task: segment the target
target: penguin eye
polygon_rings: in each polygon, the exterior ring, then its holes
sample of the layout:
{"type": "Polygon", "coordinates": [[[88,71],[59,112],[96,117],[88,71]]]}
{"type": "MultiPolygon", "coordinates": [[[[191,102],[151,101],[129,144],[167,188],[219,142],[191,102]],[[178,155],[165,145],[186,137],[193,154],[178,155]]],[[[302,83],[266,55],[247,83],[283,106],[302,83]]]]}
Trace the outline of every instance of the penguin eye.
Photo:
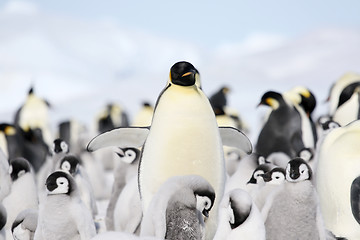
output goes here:
{"type": "Polygon", "coordinates": [[[302,170],[301,173],[304,173],[304,170],[302,170]]]}
{"type": "Polygon", "coordinates": [[[274,178],[278,179],[281,177],[277,176],[274,178]]]}

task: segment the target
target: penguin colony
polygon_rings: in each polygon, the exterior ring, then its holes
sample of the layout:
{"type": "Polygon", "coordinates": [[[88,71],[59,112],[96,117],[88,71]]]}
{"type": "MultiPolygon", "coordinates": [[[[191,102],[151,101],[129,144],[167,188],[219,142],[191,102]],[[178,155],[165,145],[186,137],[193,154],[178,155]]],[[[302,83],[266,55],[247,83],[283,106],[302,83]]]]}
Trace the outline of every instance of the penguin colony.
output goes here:
{"type": "Polygon", "coordinates": [[[0,239],[33,239],[37,240],[76,239],[164,239],[249,240],[274,239],[279,240],[360,239],[360,104],[360,75],[352,73],[345,74],[330,87],[328,99],[329,111],[325,116],[315,116],[316,97],[307,87],[295,86],[284,93],[271,89],[259,96],[259,106],[268,109],[255,142],[251,143],[247,135],[252,133],[236,110],[232,109],[227,100],[232,88],[227,85],[220,86],[219,90],[207,96],[202,89],[206,82],[201,82],[199,71],[189,62],[182,61],[174,64],[170,69],[169,79],[153,105],[145,100],[133,121],[119,103],[108,103],[94,118],[94,126],[87,126],[73,119],[61,122],[55,131],[50,127],[51,104],[35,94],[32,86],[24,103],[14,114],[14,122],[0,122],[0,239]]]}

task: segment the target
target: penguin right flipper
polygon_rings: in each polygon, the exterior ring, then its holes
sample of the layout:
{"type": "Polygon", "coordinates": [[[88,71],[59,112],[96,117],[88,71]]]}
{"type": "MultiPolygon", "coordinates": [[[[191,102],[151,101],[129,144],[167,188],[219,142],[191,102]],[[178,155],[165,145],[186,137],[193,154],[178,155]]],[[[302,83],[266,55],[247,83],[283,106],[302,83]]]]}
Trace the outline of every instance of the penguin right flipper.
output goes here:
{"type": "Polygon", "coordinates": [[[244,133],[237,129],[232,127],[219,127],[219,130],[222,141],[222,144],[226,146],[231,147],[237,148],[243,151],[248,154],[252,154],[252,145],[249,139],[244,133]]]}
{"type": "Polygon", "coordinates": [[[350,194],[351,202],[351,207],[353,215],[356,221],[360,224],[360,176],[359,176],[352,182],[351,189],[351,196],[350,194]]]}
{"type": "Polygon", "coordinates": [[[97,136],[90,141],[87,147],[88,152],[92,152],[104,147],[115,146],[123,148],[132,147],[142,147],[147,137],[149,132],[149,128],[145,127],[127,127],[123,128],[117,128],[103,133],[97,136]]]}

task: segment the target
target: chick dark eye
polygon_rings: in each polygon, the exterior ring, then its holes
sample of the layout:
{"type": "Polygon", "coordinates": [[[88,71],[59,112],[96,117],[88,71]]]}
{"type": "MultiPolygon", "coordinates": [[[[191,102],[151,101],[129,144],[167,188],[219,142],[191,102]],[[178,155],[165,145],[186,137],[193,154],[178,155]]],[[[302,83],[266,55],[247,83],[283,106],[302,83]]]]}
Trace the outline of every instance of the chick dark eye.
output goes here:
{"type": "Polygon", "coordinates": [[[279,179],[278,175],[277,177],[274,178],[279,179]]]}
{"type": "Polygon", "coordinates": [[[304,170],[302,170],[301,173],[304,173],[304,170]]]}

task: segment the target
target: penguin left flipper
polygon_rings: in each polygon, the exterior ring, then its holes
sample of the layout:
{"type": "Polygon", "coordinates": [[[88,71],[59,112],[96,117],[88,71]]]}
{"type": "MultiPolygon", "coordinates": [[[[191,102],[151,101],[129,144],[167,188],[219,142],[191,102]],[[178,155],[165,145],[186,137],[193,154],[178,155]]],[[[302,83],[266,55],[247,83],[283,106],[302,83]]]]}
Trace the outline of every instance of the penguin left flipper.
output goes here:
{"type": "Polygon", "coordinates": [[[142,147],[148,135],[149,131],[149,127],[123,127],[125,128],[120,127],[103,133],[93,138],[88,144],[87,149],[90,152],[92,152],[105,147],[115,146],[123,148],[134,147],[142,147]]]}
{"type": "Polygon", "coordinates": [[[351,201],[351,207],[353,215],[356,221],[360,224],[360,176],[356,178],[355,179],[352,183],[351,188],[351,193],[350,197],[351,201]]]}
{"type": "Polygon", "coordinates": [[[247,153],[247,154],[251,154],[252,152],[252,145],[249,139],[244,133],[237,129],[232,127],[219,127],[219,130],[222,141],[222,144],[225,146],[237,148],[247,153]]]}

